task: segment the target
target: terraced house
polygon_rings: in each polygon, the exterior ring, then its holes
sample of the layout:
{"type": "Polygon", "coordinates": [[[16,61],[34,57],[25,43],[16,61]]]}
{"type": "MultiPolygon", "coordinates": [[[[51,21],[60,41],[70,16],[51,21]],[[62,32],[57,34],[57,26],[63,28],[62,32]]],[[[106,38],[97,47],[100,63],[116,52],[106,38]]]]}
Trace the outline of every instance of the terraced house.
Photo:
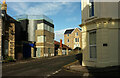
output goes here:
{"type": "MultiPolygon", "coordinates": [[[[94,0],[81,0],[82,4],[81,6],[82,8],[82,24],[79,26],[82,27],[82,44],[83,56],[83,60],[82,64],[83,66],[100,67],[115,66],[120,65],[120,32],[120,2],[94,2],[94,0]]],[[[102,0],[98,0],[100,1],[102,0]]]]}

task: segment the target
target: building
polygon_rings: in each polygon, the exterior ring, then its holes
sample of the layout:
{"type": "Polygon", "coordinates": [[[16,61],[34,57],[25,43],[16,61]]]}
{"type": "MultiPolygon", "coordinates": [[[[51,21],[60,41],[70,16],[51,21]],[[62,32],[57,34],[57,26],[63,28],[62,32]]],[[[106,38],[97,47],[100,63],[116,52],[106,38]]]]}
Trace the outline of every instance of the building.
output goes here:
{"type": "Polygon", "coordinates": [[[120,2],[97,2],[86,0],[81,0],[82,20],[82,24],[80,26],[82,29],[82,44],[83,56],[83,60],[82,64],[83,66],[100,67],[115,66],[120,65],[120,32],[120,2]]]}
{"type": "Polygon", "coordinates": [[[32,53],[32,57],[34,58],[39,57],[43,57],[54,56],[54,25],[52,20],[46,16],[44,15],[20,15],[22,16],[18,16],[16,17],[19,22],[21,22],[23,30],[25,30],[23,31],[27,33],[23,36],[27,39],[24,40],[27,40],[31,42],[35,42],[36,44],[35,43],[36,50],[32,53]]]}
{"type": "MultiPolygon", "coordinates": [[[[2,51],[2,18],[1,13],[1,9],[0,10],[0,59],[1,61],[2,51]]],[[[0,9],[1,7],[1,5],[0,3],[0,9]]]]}
{"type": "Polygon", "coordinates": [[[19,59],[17,60],[25,58],[30,58],[32,53],[31,52],[33,49],[35,47],[30,45],[35,43],[30,42],[29,43],[24,35],[27,33],[25,32],[24,31],[24,30],[22,26],[22,23],[17,21],[13,18],[7,14],[7,5],[5,1],[6,0],[4,0],[1,8],[0,17],[1,20],[0,21],[1,25],[0,23],[0,35],[1,39],[0,42],[1,46],[0,44],[1,47],[0,47],[2,55],[1,55],[3,60],[5,60],[9,57],[11,57],[13,59],[19,59]]]}
{"type": "Polygon", "coordinates": [[[82,41],[81,36],[82,36],[81,33],[81,29],[77,28],[73,29],[69,29],[65,31],[64,36],[64,41],[65,45],[69,46],[70,48],[75,49],[76,47],[80,47],[81,49],[81,39],[82,41]]]}
{"type": "Polygon", "coordinates": [[[60,55],[68,55],[69,53],[72,49],[64,44],[62,44],[62,40],[59,41],[61,42],[55,41],[54,40],[55,50],[54,56],[55,54],[55,56],[60,55]]]}
{"type": "Polygon", "coordinates": [[[7,5],[5,1],[6,0],[4,0],[2,6],[1,7],[1,11],[0,16],[1,14],[1,21],[0,19],[1,25],[0,23],[1,32],[0,30],[1,40],[0,39],[1,47],[1,51],[3,58],[3,60],[6,55],[12,57],[14,60],[15,58],[15,20],[11,17],[8,15],[7,14],[7,5]]]}

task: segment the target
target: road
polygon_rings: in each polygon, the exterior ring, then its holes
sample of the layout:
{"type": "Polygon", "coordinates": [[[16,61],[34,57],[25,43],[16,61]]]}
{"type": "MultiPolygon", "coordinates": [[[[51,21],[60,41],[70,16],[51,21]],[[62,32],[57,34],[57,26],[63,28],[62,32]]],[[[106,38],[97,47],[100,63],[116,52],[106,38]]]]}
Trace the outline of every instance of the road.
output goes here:
{"type": "Polygon", "coordinates": [[[3,64],[2,69],[2,74],[3,78],[6,76],[8,77],[12,77],[13,78],[13,76],[21,77],[25,76],[28,77],[26,76],[33,77],[46,77],[53,74],[55,72],[59,70],[65,65],[75,61],[76,60],[74,55],[70,56],[63,56],[51,58],[46,58],[30,62],[26,63],[23,63],[14,65],[4,66],[3,64]]]}

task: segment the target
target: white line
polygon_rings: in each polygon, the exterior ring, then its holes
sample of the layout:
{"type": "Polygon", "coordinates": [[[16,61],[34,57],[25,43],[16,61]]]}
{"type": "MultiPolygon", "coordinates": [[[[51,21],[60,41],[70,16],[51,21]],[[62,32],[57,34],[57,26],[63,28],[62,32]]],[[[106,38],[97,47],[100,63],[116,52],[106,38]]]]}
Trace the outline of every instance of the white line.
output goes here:
{"type": "Polygon", "coordinates": [[[89,76],[89,73],[84,73],[83,76],[89,76]]]}

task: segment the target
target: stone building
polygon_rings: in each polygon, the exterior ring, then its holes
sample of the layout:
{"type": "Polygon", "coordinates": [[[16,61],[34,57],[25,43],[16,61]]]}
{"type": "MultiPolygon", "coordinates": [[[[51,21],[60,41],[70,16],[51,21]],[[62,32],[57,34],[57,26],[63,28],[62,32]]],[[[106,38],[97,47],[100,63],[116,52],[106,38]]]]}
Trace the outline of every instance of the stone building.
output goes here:
{"type": "Polygon", "coordinates": [[[77,47],[80,47],[81,49],[81,39],[82,41],[81,36],[82,38],[81,33],[81,29],[77,28],[73,29],[69,29],[65,31],[64,36],[64,41],[65,45],[66,45],[71,48],[74,49],[77,47]]]}
{"type": "Polygon", "coordinates": [[[34,44],[34,43],[27,40],[26,35],[27,34],[24,30],[24,27],[21,26],[23,26],[22,22],[19,22],[17,21],[13,18],[7,14],[7,5],[5,1],[4,0],[1,8],[0,19],[0,24],[1,22],[0,27],[0,31],[1,29],[0,33],[1,37],[0,35],[1,39],[0,41],[1,47],[0,46],[1,50],[3,60],[4,60],[8,57],[12,57],[13,59],[17,59],[30,58],[32,55],[31,51],[33,50],[34,46],[30,46],[34,44]]]}
{"type": "Polygon", "coordinates": [[[34,58],[39,57],[43,57],[54,56],[54,25],[52,20],[46,16],[44,15],[20,15],[22,16],[18,16],[16,17],[18,21],[22,23],[22,26],[25,33],[26,31],[26,35],[23,36],[25,37],[29,40],[28,41],[37,43],[35,44],[36,50],[32,53],[32,57],[34,58]]]}
{"type": "Polygon", "coordinates": [[[102,67],[113,66],[120,65],[120,32],[120,2],[95,2],[92,0],[91,1],[87,0],[81,0],[82,14],[82,24],[80,26],[82,29],[82,44],[83,56],[83,60],[82,65],[85,66],[98,67],[102,67]]]}
{"type": "Polygon", "coordinates": [[[1,27],[0,25],[1,29],[1,33],[0,31],[1,38],[1,42],[0,40],[1,44],[1,51],[3,52],[1,52],[4,59],[5,56],[9,56],[13,58],[14,60],[15,58],[15,54],[14,56],[15,52],[15,20],[11,17],[8,15],[7,14],[7,5],[5,1],[6,0],[4,0],[2,5],[1,8],[1,15],[0,13],[1,17],[1,27]]]}

